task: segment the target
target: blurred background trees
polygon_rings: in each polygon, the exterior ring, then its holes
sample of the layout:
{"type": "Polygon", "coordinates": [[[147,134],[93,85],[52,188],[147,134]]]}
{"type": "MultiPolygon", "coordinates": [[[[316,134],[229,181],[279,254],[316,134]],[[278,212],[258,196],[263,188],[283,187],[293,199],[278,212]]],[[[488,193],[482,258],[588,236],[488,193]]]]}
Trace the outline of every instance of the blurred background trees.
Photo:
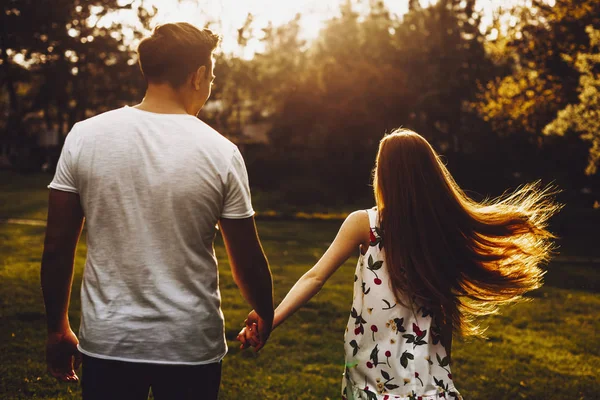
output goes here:
{"type": "MultiPolygon", "coordinates": [[[[581,92],[580,79],[582,67],[577,65],[578,54],[593,52],[593,44],[587,31],[590,27],[600,27],[600,2],[589,0],[562,0],[551,6],[540,0],[535,0],[532,7],[519,7],[509,11],[515,17],[508,32],[491,43],[499,47],[498,57],[511,66],[507,73],[497,76],[486,84],[479,96],[479,101],[476,107],[494,133],[506,139],[507,147],[505,153],[510,164],[527,173],[534,166],[542,167],[546,178],[554,177],[561,185],[584,187],[583,191],[588,192],[589,187],[598,187],[598,177],[590,177],[594,172],[592,157],[589,165],[587,156],[589,144],[582,140],[575,124],[562,124],[559,130],[556,124],[548,126],[557,116],[558,111],[577,103],[581,92]],[[562,137],[544,136],[544,134],[559,133],[562,137]],[[581,172],[586,171],[587,177],[581,172]]],[[[590,115],[578,114],[580,118],[590,121],[590,115]]],[[[597,77],[599,70],[588,72],[597,77]]]]}
{"type": "MultiPolygon", "coordinates": [[[[144,86],[130,48],[125,45],[123,32],[126,27],[116,21],[107,26],[99,24],[108,13],[132,9],[131,5],[117,0],[101,0],[91,1],[69,0],[42,1],[30,0],[6,0],[0,15],[0,77],[2,84],[2,99],[0,105],[3,116],[1,128],[5,147],[11,147],[12,153],[8,155],[16,166],[34,168],[30,163],[38,164],[43,160],[35,150],[40,135],[48,142],[61,145],[67,132],[75,122],[100,112],[113,108],[120,103],[139,98],[144,86]]],[[[139,8],[137,12],[140,22],[148,27],[152,15],[146,8],[139,8]]]]}
{"type": "Polygon", "coordinates": [[[575,58],[567,54],[564,55],[565,61],[573,63],[580,74],[578,90],[579,96],[579,102],[575,104],[568,104],[563,110],[559,111],[556,119],[544,128],[544,134],[552,134],[565,135],[571,132],[579,133],[582,139],[591,143],[589,154],[589,161],[585,172],[589,175],[596,174],[600,163],[600,65],[600,30],[594,29],[593,25],[588,25],[586,31],[590,37],[590,52],[578,52],[575,58]]]}
{"type": "MultiPolygon", "coordinates": [[[[218,54],[214,92],[200,117],[238,144],[245,154],[252,185],[288,203],[336,205],[370,201],[369,181],[378,142],[384,133],[403,125],[422,134],[446,157],[450,168],[462,185],[483,195],[500,193],[502,189],[536,179],[559,184],[569,201],[588,207],[600,199],[598,165],[600,154],[599,121],[599,56],[600,2],[593,0],[562,0],[553,5],[541,0],[498,11],[493,25],[484,26],[474,0],[440,0],[426,7],[416,0],[406,0],[410,10],[401,16],[391,13],[384,2],[373,0],[341,0],[338,13],[325,23],[317,39],[306,41],[301,34],[302,13],[283,25],[258,27],[250,14],[237,32],[238,51],[218,54]],[[244,52],[251,41],[260,41],[261,47],[252,58],[244,52]]],[[[65,135],[74,122],[103,111],[141,100],[145,88],[136,64],[135,42],[151,28],[155,11],[120,0],[58,0],[51,2],[8,0],[3,9],[0,34],[0,114],[0,142],[23,164],[31,164],[41,132],[55,132],[58,140],[50,158],[55,157],[65,135]],[[136,13],[140,23],[136,29],[116,22],[108,24],[101,17],[116,12],[136,13]]]]}

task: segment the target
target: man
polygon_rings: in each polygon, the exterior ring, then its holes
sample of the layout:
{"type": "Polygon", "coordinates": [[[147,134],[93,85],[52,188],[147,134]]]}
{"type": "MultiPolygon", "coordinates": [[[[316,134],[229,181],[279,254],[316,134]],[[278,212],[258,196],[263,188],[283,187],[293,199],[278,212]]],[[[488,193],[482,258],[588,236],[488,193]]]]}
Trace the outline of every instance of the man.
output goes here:
{"type": "Polygon", "coordinates": [[[186,22],[161,25],[138,46],[140,66],[148,85],[146,96],[138,106],[117,109],[77,123],[66,138],[55,176],[50,185],[48,221],[41,272],[41,278],[48,323],[47,360],[50,373],[61,381],[78,381],[75,371],[83,355],[83,399],[146,399],[151,386],[155,399],[217,398],[221,374],[221,360],[227,351],[213,243],[217,222],[223,235],[235,281],[244,297],[261,317],[254,326],[258,331],[261,349],[270,334],[273,316],[272,277],[256,231],[245,164],[236,146],[195,117],[210,95],[213,78],[213,52],[220,38],[208,30],[199,30],[186,22]],[[82,312],[79,340],[71,330],[67,314],[72,281],[74,252],[86,217],[88,251],[81,292],[82,312]]]}

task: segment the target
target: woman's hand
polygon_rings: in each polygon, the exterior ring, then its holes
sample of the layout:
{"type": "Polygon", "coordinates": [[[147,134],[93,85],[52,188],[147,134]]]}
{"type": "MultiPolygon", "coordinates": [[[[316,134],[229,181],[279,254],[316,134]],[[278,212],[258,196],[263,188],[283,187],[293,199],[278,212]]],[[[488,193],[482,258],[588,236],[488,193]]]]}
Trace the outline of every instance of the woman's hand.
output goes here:
{"type": "Polygon", "coordinates": [[[237,339],[241,344],[239,349],[244,349],[250,347],[255,347],[259,345],[257,330],[255,325],[253,326],[246,326],[238,333],[237,339]]]}
{"type": "Polygon", "coordinates": [[[247,319],[244,321],[245,327],[240,332],[237,337],[237,340],[241,342],[240,348],[243,349],[250,347],[254,347],[257,352],[264,346],[270,334],[272,326],[272,322],[264,321],[255,311],[251,311],[248,315],[247,319]]]}

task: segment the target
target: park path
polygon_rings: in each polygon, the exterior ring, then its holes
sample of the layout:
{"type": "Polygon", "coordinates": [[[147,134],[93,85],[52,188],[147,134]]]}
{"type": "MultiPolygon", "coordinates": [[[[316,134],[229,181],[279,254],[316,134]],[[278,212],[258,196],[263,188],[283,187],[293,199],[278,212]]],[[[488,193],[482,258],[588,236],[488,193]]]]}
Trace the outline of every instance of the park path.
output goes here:
{"type": "MultiPolygon", "coordinates": [[[[563,263],[590,264],[600,264],[600,257],[571,256],[560,255],[552,259],[553,262],[563,263]]],[[[24,225],[29,226],[46,226],[46,221],[44,220],[29,219],[13,218],[0,218],[0,224],[24,225]]],[[[308,220],[313,219],[319,220],[323,218],[308,218],[304,216],[298,219],[308,220]]]]}
{"type": "Polygon", "coordinates": [[[46,226],[46,221],[44,220],[25,219],[15,218],[0,218],[0,224],[14,224],[18,225],[39,226],[46,226]]]}

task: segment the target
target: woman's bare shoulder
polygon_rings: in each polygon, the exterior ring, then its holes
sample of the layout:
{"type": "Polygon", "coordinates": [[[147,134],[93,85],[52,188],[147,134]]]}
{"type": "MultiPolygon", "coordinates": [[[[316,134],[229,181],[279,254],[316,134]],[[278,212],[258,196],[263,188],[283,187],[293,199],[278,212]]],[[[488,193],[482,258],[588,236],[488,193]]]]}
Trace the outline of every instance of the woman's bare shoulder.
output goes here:
{"type": "Polygon", "coordinates": [[[353,233],[353,236],[359,237],[359,241],[361,245],[368,246],[370,239],[370,225],[369,216],[367,210],[356,210],[348,215],[344,223],[353,233]]]}

